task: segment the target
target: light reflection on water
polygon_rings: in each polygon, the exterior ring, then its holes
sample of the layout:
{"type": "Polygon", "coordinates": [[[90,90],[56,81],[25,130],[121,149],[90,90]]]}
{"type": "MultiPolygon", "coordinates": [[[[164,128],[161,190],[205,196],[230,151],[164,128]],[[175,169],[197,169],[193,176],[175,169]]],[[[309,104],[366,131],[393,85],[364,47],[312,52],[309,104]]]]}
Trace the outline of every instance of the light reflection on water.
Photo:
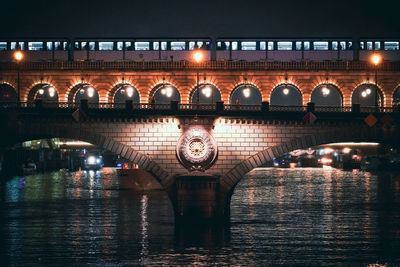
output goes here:
{"type": "Polygon", "coordinates": [[[341,265],[364,266],[370,263],[383,263],[400,264],[400,177],[392,174],[375,175],[359,171],[346,172],[334,169],[273,169],[265,168],[252,171],[237,187],[231,200],[231,224],[225,227],[174,227],[173,210],[165,191],[154,191],[144,193],[118,189],[118,180],[114,169],[104,169],[100,172],[81,172],[72,173],[64,171],[13,178],[0,184],[0,217],[1,235],[0,256],[7,265],[21,265],[38,266],[42,265],[61,266],[81,264],[116,266],[129,265],[241,265],[249,266],[282,265],[341,265]]]}

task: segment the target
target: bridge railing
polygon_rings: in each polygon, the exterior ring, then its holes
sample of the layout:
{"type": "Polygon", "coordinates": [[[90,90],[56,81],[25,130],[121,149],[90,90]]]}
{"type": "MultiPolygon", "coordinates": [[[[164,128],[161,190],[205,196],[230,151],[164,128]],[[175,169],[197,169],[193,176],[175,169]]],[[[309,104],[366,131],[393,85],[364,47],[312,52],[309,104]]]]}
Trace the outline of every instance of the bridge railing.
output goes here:
{"type": "Polygon", "coordinates": [[[18,106],[16,102],[0,102],[0,109],[23,108],[57,109],[75,109],[79,108],[86,109],[128,110],[134,110],[138,111],[142,110],[177,111],[195,111],[204,112],[208,111],[213,112],[229,111],[258,112],[305,112],[310,111],[318,113],[347,113],[351,112],[362,113],[396,113],[400,112],[400,107],[388,107],[366,106],[353,105],[352,107],[348,106],[290,106],[268,105],[253,105],[231,104],[223,104],[223,102],[211,104],[180,104],[177,102],[172,101],[171,103],[134,103],[130,102],[122,103],[85,103],[49,102],[36,101],[34,102],[21,102],[18,106]]]}
{"type": "MultiPolygon", "coordinates": [[[[233,61],[226,60],[212,61],[208,61],[197,63],[183,60],[181,61],[114,61],[110,62],[100,61],[65,61],[43,62],[33,62],[25,61],[18,64],[14,62],[0,62],[0,70],[89,70],[112,70],[119,69],[142,70],[158,70],[171,69],[184,70],[197,69],[220,70],[279,70],[283,69],[288,70],[358,70],[377,69],[370,62],[366,61],[292,61],[288,62],[280,61],[233,61]]],[[[379,65],[378,70],[400,70],[400,62],[393,62],[387,61],[379,65]]]]}

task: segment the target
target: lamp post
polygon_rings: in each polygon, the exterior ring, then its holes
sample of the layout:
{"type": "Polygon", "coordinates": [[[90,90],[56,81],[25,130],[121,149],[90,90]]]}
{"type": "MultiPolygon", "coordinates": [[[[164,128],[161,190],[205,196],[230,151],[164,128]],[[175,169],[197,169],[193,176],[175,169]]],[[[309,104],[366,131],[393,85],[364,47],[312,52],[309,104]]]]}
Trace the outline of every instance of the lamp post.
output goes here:
{"type": "Polygon", "coordinates": [[[18,65],[17,70],[17,107],[21,106],[20,105],[20,62],[23,58],[24,56],[22,52],[21,51],[17,51],[14,53],[14,57],[17,62],[18,65]]]}
{"type": "Polygon", "coordinates": [[[381,55],[377,54],[373,54],[370,59],[370,61],[374,64],[375,72],[375,104],[376,110],[378,107],[378,86],[377,73],[378,65],[381,63],[382,59],[381,55]]]}
{"type": "MultiPolygon", "coordinates": [[[[193,59],[194,59],[196,63],[198,63],[202,62],[203,58],[203,54],[200,50],[196,50],[193,55],[193,59]]],[[[199,86],[199,69],[197,68],[197,99],[196,103],[198,106],[199,102],[200,95],[199,86]]]]}

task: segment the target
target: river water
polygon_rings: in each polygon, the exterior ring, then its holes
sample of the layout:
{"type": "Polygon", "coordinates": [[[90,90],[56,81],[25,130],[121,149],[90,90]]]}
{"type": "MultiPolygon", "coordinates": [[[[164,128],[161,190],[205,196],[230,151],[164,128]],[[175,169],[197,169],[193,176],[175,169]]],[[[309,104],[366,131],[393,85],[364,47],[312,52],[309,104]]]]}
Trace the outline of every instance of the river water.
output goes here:
{"type": "Polygon", "coordinates": [[[304,266],[367,266],[374,263],[400,267],[400,175],[386,173],[372,174],[367,172],[317,168],[291,169],[262,168],[253,170],[236,187],[231,204],[231,223],[223,227],[175,227],[172,207],[166,194],[162,191],[136,192],[118,189],[118,179],[114,169],[105,168],[100,172],[70,172],[64,171],[13,178],[0,183],[0,248],[1,266],[60,266],[83,265],[87,266],[184,265],[220,265],[243,266],[293,265],[304,266]]]}

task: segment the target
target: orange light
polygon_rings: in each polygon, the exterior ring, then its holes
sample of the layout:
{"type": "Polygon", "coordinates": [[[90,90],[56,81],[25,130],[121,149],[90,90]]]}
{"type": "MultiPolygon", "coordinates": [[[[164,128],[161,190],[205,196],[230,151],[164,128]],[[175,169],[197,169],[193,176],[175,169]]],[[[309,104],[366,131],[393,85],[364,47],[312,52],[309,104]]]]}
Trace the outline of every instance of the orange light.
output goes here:
{"type": "Polygon", "coordinates": [[[344,148],[342,149],[344,150],[342,150],[344,154],[346,154],[350,153],[351,149],[352,148],[346,147],[344,148]]]}
{"type": "Polygon", "coordinates": [[[17,51],[14,53],[14,57],[18,62],[22,60],[24,56],[22,52],[21,51],[17,51]]]}
{"type": "Polygon", "coordinates": [[[321,164],[326,165],[330,165],[332,163],[332,159],[324,157],[322,158],[320,158],[319,161],[321,164]]]}
{"type": "Polygon", "coordinates": [[[193,56],[194,60],[198,63],[202,61],[203,59],[203,53],[199,51],[195,51],[197,52],[194,52],[193,56]]]}
{"type": "Polygon", "coordinates": [[[377,65],[381,63],[382,59],[382,57],[378,54],[373,54],[371,57],[371,62],[375,65],[377,65]]]}

